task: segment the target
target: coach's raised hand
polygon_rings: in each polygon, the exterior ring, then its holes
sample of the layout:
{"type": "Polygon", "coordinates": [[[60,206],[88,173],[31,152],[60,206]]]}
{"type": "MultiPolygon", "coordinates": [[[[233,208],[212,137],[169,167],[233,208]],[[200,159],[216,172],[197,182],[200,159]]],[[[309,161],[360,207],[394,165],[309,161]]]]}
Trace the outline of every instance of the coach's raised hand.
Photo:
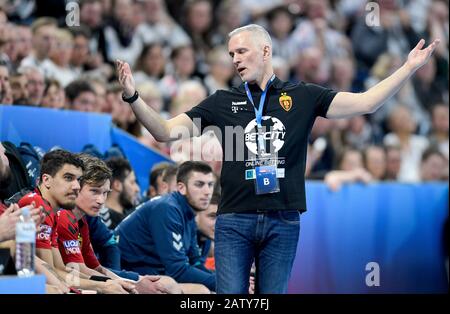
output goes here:
{"type": "Polygon", "coordinates": [[[414,71],[418,69],[426,63],[427,63],[429,59],[436,47],[440,42],[440,39],[436,39],[427,47],[423,49],[422,49],[425,43],[425,39],[421,39],[418,43],[414,49],[412,49],[408,56],[407,61],[408,66],[414,71]]]}
{"type": "Polygon", "coordinates": [[[125,62],[120,60],[116,60],[116,69],[119,83],[122,86],[125,97],[130,97],[134,95],[135,91],[135,82],[133,77],[131,71],[129,64],[125,62]]]}

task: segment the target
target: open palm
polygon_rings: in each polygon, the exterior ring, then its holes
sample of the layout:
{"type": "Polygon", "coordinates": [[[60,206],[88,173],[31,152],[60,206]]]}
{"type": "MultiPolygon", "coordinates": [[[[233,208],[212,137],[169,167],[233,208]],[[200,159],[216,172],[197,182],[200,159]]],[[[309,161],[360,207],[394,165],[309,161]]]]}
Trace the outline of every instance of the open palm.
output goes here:
{"type": "Polygon", "coordinates": [[[438,44],[439,44],[440,40],[438,39],[434,40],[429,46],[423,49],[422,49],[425,43],[425,39],[421,39],[413,50],[412,49],[408,56],[407,62],[411,67],[412,69],[416,70],[428,62],[429,59],[438,44]]]}
{"type": "Polygon", "coordinates": [[[120,60],[116,60],[116,68],[117,72],[118,80],[123,89],[125,96],[130,97],[134,94],[135,90],[135,82],[133,77],[131,71],[129,64],[120,60]]]}

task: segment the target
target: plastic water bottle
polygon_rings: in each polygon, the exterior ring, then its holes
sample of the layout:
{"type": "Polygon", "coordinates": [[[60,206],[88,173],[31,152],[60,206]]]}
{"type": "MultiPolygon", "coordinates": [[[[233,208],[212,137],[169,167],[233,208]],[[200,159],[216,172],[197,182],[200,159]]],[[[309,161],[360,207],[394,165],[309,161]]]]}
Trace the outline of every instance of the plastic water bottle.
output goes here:
{"type": "Polygon", "coordinates": [[[35,250],[36,228],[34,221],[31,219],[29,207],[22,207],[22,214],[19,220],[16,225],[16,255],[15,264],[18,276],[21,277],[26,277],[34,275],[35,259],[35,250]]]}

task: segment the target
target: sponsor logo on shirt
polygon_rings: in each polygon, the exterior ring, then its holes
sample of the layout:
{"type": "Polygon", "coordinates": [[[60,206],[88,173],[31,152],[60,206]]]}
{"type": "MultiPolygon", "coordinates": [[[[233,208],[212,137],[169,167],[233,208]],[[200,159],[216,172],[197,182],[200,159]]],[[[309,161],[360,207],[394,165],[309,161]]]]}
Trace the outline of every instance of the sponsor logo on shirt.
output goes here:
{"type": "Polygon", "coordinates": [[[70,254],[74,255],[78,255],[81,254],[80,245],[78,240],[65,240],[67,241],[63,241],[63,244],[66,254],[70,255],[70,254]]]}
{"type": "Polygon", "coordinates": [[[50,241],[51,236],[52,232],[52,227],[48,225],[44,224],[41,224],[40,228],[41,228],[39,233],[37,235],[37,240],[46,241],[50,241]]]}
{"type": "MultiPolygon", "coordinates": [[[[286,132],[285,126],[278,118],[269,116],[262,117],[263,123],[263,128],[266,127],[262,135],[265,142],[265,152],[269,154],[273,154],[278,152],[283,146],[285,142],[286,132]]],[[[258,145],[258,137],[257,124],[256,119],[252,119],[245,128],[245,144],[248,150],[254,154],[259,156],[258,145]]]]}
{"type": "Polygon", "coordinates": [[[180,251],[183,246],[182,239],[182,238],[181,234],[178,234],[174,232],[172,232],[173,243],[172,241],[172,243],[174,248],[178,251],[180,251]]]}
{"type": "Polygon", "coordinates": [[[231,109],[233,113],[237,113],[239,111],[244,110],[242,106],[246,106],[247,105],[247,101],[243,101],[237,102],[232,101],[231,105],[231,109]]]}

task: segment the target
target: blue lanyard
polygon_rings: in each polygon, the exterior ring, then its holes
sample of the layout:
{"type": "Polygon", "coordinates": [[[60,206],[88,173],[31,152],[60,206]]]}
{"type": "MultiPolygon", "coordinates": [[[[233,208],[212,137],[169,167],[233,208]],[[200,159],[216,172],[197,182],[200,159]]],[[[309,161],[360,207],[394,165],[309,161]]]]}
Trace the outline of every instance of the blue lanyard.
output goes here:
{"type": "Polygon", "coordinates": [[[256,121],[257,123],[258,129],[262,129],[262,122],[261,124],[262,118],[262,114],[266,96],[267,94],[268,89],[275,78],[275,77],[274,73],[268,82],[262,94],[261,95],[259,106],[260,107],[256,108],[250,91],[248,87],[248,82],[245,82],[244,86],[245,86],[246,93],[248,98],[253,105],[256,117],[256,121]]]}

